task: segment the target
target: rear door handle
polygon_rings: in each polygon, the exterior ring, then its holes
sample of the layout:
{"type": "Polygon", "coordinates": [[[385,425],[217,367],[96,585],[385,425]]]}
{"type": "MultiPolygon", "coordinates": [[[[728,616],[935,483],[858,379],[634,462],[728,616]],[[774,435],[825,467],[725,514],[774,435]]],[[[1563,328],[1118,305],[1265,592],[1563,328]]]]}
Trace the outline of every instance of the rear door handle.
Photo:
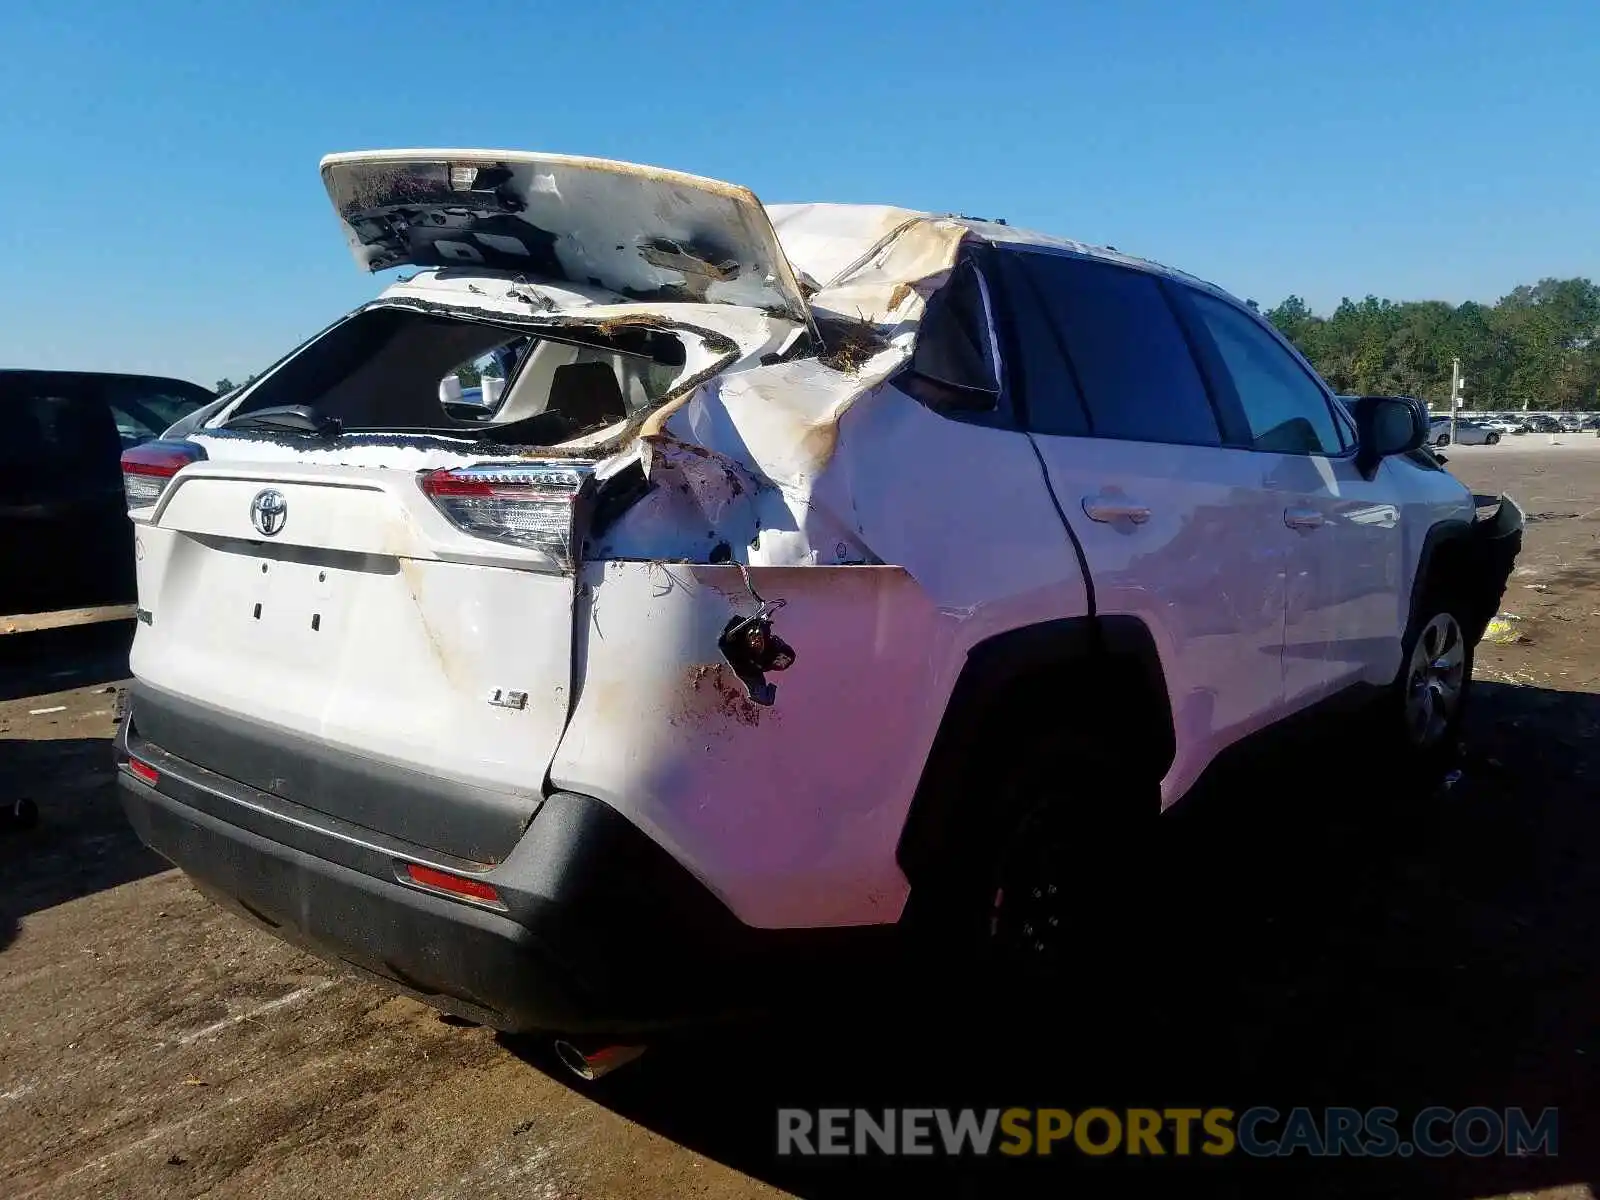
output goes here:
{"type": "Polygon", "coordinates": [[[1286,526],[1296,529],[1313,529],[1320,528],[1324,523],[1324,517],[1320,510],[1312,508],[1300,508],[1292,507],[1285,510],[1284,518],[1286,526]]]}
{"type": "Polygon", "coordinates": [[[1151,511],[1147,506],[1134,502],[1123,496],[1092,495],[1084,497],[1081,502],[1084,513],[1093,521],[1104,523],[1126,520],[1136,525],[1142,525],[1150,519],[1151,511]]]}

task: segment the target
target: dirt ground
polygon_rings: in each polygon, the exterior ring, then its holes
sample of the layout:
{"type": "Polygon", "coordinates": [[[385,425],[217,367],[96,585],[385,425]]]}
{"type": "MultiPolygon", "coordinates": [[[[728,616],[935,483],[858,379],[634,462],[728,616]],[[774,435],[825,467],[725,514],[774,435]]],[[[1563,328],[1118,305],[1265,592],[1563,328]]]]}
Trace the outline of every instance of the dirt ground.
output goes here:
{"type": "Polygon", "coordinates": [[[1529,439],[1454,451],[1450,467],[1478,491],[1511,491],[1529,514],[1526,546],[1505,602],[1517,641],[1482,646],[1459,778],[1431,803],[1397,792],[1355,745],[1315,746],[1232,779],[1226,805],[1212,799],[1154,831],[1153,850],[1127,885],[1155,914],[1121,959],[1088,969],[1069,995],[1032,1008],[974,999],[958,979],[889,986],[841,979],[831,997],[787,1017],[657,1048],[591,1093],[573,1089],[540,1043],[447,1023],[422,1006],[352,980],[221,913],[137,843],[116,806],[109,754],[116,686],[126,677],[126,625],[0,638],[0,797],[33,796],[44,812],[38,830],[0,834],[0,1174],[8,1199],[78,1196],[421,1197],[876,1196],[897,1186],[974,1196],[1045,1189],[1086,1194],[1541,1196],[1574,1200],[1600,1189],[1600,805],[1600,642],[1600,439],[1529,439]],[[777,1106],[1355,1105],[1560,1108],[1557,1158],[1290,1162],[1100,1159],[935,1164],[778,1159],[774,1149],[777,1106]]]}

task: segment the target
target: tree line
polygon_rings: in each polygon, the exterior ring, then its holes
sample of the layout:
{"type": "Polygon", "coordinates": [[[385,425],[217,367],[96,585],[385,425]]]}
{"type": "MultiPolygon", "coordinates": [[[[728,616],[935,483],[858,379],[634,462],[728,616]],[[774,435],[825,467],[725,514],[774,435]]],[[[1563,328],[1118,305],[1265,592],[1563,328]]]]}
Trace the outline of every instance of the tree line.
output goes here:
{"type": "MultiPolygon", "coordinates": [[[[1467,409],[1600,410],[1600,286],[1586,278],[1548,279],[1517,287],[1492,305],[1468,302],[1453,306],[1443,301],[1393,301],[1370,295],[1358,302],[1345,298],[1330,316],[1315,315],[1301,297],[1292,295],[1263,314],[1303,352],[1328,382],[1343,394],[1403,394],[1425,399],[1435,408],[1448,409],[1452,357],[1460,358],[1467,409]]],[[[218,380],[214,389],[221,395],[237,386],[227,378],[218,380]]]]}
{"type": "Polygon", "coordinates": [[[1263,314],[1302,351],[1329,383],[1342,394],[1403,394],[1425,399],[1435,408],[1448,409],[1452,357],[1460,358],[1466,409],[1600,410],[1600,286],[1586,278],[1548,279],[1518,287],[1492,305],[1469,302],[1454,306],[1442,301],[1391,301],[1370,295],[1360,302],[1345,298],[1330,316],[1315,315],[1302,298],[1292,295],[1263,314]]]}
{"type": "Polygon", "coordinates": [[[260,376],[254,373],[247,376],[239,383],[235,383],[231,378],[224,377],[216,381],[212,389],[216,395],[221,396],[233,391],[237,388],[242,387],[260,376]]]}

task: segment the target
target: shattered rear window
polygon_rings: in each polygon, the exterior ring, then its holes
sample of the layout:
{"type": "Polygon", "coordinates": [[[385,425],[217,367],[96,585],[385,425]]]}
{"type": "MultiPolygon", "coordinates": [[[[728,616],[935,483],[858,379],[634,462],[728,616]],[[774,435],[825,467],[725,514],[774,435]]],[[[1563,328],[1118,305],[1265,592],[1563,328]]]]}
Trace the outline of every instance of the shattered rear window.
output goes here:
{"type": "Polygon", "coordinates": [[[464,431],[532,422],[528,439],[551,444],[624,421],[656,402],[673,383],[686,360],[683,342],[668,332],[639,325],[562,329],[559,337],[526,328],[380,305],[359,312],[311,342],[253,390],[233,416],[281,405],[307,406],[321,416],[337,418],[347,431],[464,431]]]}

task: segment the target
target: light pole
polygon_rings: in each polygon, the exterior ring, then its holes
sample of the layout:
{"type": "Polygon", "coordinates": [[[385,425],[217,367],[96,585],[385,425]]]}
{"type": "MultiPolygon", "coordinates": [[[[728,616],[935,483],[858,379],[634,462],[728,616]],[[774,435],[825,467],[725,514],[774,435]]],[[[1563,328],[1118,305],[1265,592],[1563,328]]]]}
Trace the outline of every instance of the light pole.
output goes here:
{"type": "Polygon", "coordinates": [[[1452,374],[1450,394],[1450,442],[1453,447],[1456,443],[1457,435],[1457,414],[1463,403],[1462,394],[1466,381],[1460,374],[1460,362],[1458,357],[1452,357],[1452,374]]]}

